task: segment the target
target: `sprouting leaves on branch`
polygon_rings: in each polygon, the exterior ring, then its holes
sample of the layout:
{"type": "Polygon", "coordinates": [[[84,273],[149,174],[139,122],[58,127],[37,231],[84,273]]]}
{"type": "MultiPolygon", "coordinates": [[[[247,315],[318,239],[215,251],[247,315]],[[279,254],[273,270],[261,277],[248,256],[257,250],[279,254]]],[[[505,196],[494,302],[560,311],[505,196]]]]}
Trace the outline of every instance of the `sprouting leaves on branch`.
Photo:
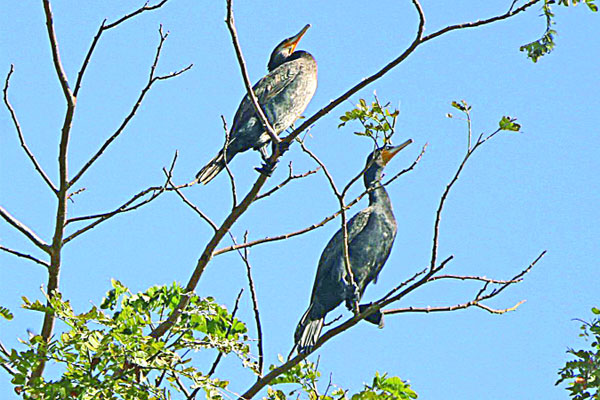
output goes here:
{"type": "Polygon", "coordinates": [[[25,309],[42,312],[52,312],[65,326],[64,330],[46,343],[40,335],[33,335],[27,340],[21,340],[26,349],[22,351],[12,350],[6,363],[18,372],[13,377],[12,382],[19,391],[38,398],[53,399],[81,398],[170,399],[170,391],[160,386],[164,382],[179,392],[177,381],[185,380],[189,385],[201,388],[213,398],[220,398],[219,390],[227,387],[228,382],[212,378],[189,364],[190,359],[186,357],[190,350],[201,350],[212,349],[224,354],[234,353],[241,359],[244,365],[254,371],[256,365],[250,358],[246,326],[210,297],[203,298],[185,293],[183,288],[175,284],[168,286],[154,286],[141,293],[133,294],[120,281],[112,280],[113,289],[109,291],[99,307],[94,306],[85,313],[76,314],[68,301],[64,301],[58,292],[46,297],[49,305],[23,298],[25,309]],[[190,296],[190,301],[173,327],[170,334],[158,340],[149,335],[152,328],[162,321],[177,305],[182,296],[190,296]],[[39,361],[38,347],[45,347],[44,362],[54,364],[64,373],[56,380],[29,379],[26,372],[34,370],[39,361]]]}
{"type": "Polygon", "coordinates": [[[520,131],[521,125],[517,123],[516,122],[516,118],[512,118],[508,116],[503,116],[501,120],[499,122],[499,126],[500,130],[503,130],[516,132],[520,131]]]}
{"type": "MultiPolygon", "coordinates": [[[[587,349],[576,350],[571,348],[566,351],[575,358],[566,362],[565,367],[559,370],[560,379],[554,384],[558,385],[565,381],[569,384],[566,389],[573,400],[592,399],[597,399],[600,394],[600,317],[596,317],[590,322],[582,321],[581,332],[579,336],[584,338],[587,343],[591,346],[587,349]]],[[[592,311],[596,316],[600,315],[600,309],[593,307],[592,311]]]]}
{"type": "Polygon", "coordinates": [[[364,99],[360,99],[355,108],[347,112],[339,118],[342,122],[338,125],[338,128],[345,126],[347,122],[358,120],[362,126],[362,130],[353,132],[357,135],[369,137],[374,140],[377,146],[379,146],[379,139],[382,138],[384,144],[391,144],[391,139],[394,134],[395,130],[396,121],[399,114],[399,109],[390,109],[390,103],[386,103],[385,105],[381,105],[376,95],[374,95],[374,101],[369,105],[364,99]]]}
{"type": "MultiPolygon", "coordinates": [[[[557,33],[552,27],[556,24],[554,17],[556,16],[552,10],[551,5],[555,4],[556,0],[544,0],[544,3],[542,7],[543,15],[546,20],[546,28],[544,34],[537,40],[524,45],[520,47],[521,51],[527,52],[527,57],[535,63],[540,58],[550,53],[554,49],[555,45],[554,38],[557,33]]],[[[598,8],[594,0],[558,0],[558,4],[566,7],[575,6],[579,3],[585,3],[592,12],[597,12],[598,8]]]]}

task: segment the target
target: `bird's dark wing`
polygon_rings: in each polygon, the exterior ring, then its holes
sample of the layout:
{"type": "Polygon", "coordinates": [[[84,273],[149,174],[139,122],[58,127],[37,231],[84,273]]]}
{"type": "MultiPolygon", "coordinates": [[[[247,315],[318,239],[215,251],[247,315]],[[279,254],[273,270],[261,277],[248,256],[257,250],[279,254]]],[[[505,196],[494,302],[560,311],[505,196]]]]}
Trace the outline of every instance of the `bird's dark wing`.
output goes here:
{"type": "MultiPolygon", "coordinates": [[[[341,229],[336,232],[323,251],[320,259],[313,289],[313,298],[317,291],[323,290],[321,287],[338,283],[345,275],[343,260],[343,234],[341,229]]],[[[369,221],[372,211],[372,207],[368,207],[349,219],[347,226],[348,228],[348,239],[349,247],[351,247],[353,242],[365,228],[369,221]]]]}
{"type": "MultiPolygon", "coordinates": [[[[253,90],[267,117],[270,123],[274,124],[277,119],[277,115],[273,115],[271,107],[267,107],[270,101],[284,90],[294,79],[298,74],[300,70],[296,62],[290,62],[282,65],[271,72],[260,80],[253,86],[253,90]]],[[[243,98],[234,117],[231,131],[232,133],[232,147],[237,148],[238,146],[246,148],[247,143],[236,143],[236,141],[246,139],[252,142],[258,140],[258,136],[264,131],[257,117],[253,106],[247,94],[243,98]],[[245,138],[248,129],[254,129],[258,128],[256,132],[257,137],[245,138]]]]}
{"type": "Polygon", "coordinates": [[[274,70],[259,81],[254,88],[255,92],[260,104],[266,104],[273,98],[283,91],[294,79],[298,75],[299,71],[298,63],[294,62],[290,62],[282,65],[274,70]]]}

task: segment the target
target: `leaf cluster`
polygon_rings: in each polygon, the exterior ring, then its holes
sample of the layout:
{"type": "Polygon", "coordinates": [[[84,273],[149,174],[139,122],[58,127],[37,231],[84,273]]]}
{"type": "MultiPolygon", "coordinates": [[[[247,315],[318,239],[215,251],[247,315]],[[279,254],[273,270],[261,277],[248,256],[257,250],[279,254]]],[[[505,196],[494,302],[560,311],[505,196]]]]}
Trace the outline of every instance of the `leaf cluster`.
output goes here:
{"type": "MultiPolygon", "coordinates": [[[[600,398],[600,318],[596,317],[590,322],[583,321],[581,328],[581,332],[579,336],[584,338],[586,342],[590,342],[589,348],[577,350],[571,348],[566,351],[575,358],[566,362],[565,367],[559,370],[559,378],[556,385],[566,381],[568,382],[567,390],[572,399],[577,400],[587,399],[591,398],[596,399],[600,398]]],[[[600,315],[600,309],[596,308],[592,308],[593,314],[600,315]]]]}
{"type": "Polygon", "coordinates": [[[66,399],[70,398],[89,399],[171,399],[170,389],[180,390],[177,381],[184,380],[191,386],[203,388],[209,398],[221,398],[219,390],[227,387],[228,382],[209,377],[190,364],[191,358],[186,358],[190,350],[214,349],[224,354],[234,353],[252,370],[257,369],[250,358],[246,326],[211,298],[201,298],[193,294],[187,294],[176,284],[169,286],[154,286],[143,292],[133,294],[120,281],[112,280],[113,289],[109,291],[99,307],[94,306],[82,314],[75,313],[69,302],[64,300],[58,291],[46,297],[48,303],[44,304],[38,300],[33,302],[23,296],[23,307],[29,310],[52,313],[65,327],[62,333],[47,342],[39,335],[31,335],[30,340],[21,340],[26,350],[11,350],[10,355],[0,361],[16,370],[12,380],[17,391],[31,398],[46,399],[66,399]],[[167,336],[157,339],[148,334],[175,308],[183,296],[189,296],[189,303],[167,336]],[[41,362],[54,364],[60,375],[56,380],[46,380],[42,378],[30,379],[28,374],[39,366],[41,362]],[[168,383],[169,389],[162,384],[168,383]]]}
{"type": "MultiPolygon", "coordinates": [[[[558,33],[552,28],[555,23],[555,15],[551,7],[557,1],[553,0],[544,0],[544,3],[542,7],[543,14],[546,20],[546,28],[544,34],[537,40],[524,45],[520,47],[520,51],[527,52],[527,57],[535,63],[540,58],[550,53],[554,49],[555,45],[554,37],[558,33]]],[[[558,0],[558,4],[566,7],[575,6],[579,3],[585,3],[592,12],[597,12],[598,8],[594,0],[558,0]]]]}
{"type": "MultiPolygon", "coordinates": [[[[389,377],[385,374],[381,375],[377,371],[371,385],[365,384],[363,390],[350,396],[347,391],[336,385],[332,384],[330,380],[323,394],[319,393],[318,385],[321,375],[318,369],[318,363],[313,363],[305,360],[273,380],[268,388],[266,400],[285,400],[293,395],[295,399],[306,398],[310,400],[408,400],[418,398],[417,394],[411,389],[409,384],[397,377],[389,377]],[[287,392],[274,386],[293,385],[293,389],[287,392]]],[[[281,355],[279,361],[283,361],[281,355]]]]}
{"type": "Polygon", "coordinates": [[[376,146],[381,147],[378,142],[381,137],[383,141],[382,145],[391,144],[391,139],[395,131],[395,127],[399,111],[398,109],[390,109],[390,102],[382,106],[375,94],[373,103],[369,104],[363,99],[360,99],[358,103],[354,109],[347,111],[340,118],[341,122],[338,126],[338,128],[345,126],[347,122],[354,121],[358,121],[362,124],[362,129],[353,133],[357,135],[369,137],[374,140],[376,146]]]}

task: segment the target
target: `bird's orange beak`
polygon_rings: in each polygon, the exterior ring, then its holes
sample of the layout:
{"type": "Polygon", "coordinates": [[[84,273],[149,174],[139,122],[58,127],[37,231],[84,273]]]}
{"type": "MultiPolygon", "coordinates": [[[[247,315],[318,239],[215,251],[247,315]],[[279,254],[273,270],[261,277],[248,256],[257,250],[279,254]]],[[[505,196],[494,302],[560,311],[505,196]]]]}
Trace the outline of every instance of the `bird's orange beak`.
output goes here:
{"type": "Polygon", "coordinates": [[[408,139],[408,140],[401,144],[401,145],[393,147],[388,149],[384,149],[381,155],[385,166],[397,153],[398,153],[403,149],[413,142],[412,139],[408,139]]]}
{"type": "Polygon", "coordinates": [[[286,47],[291,47],[291,49],[290,54],[294,52],[297,45],[303,36],[306,32],[311,26],[310,24],[307,24],[298,34],[288,39],[288,42],[283,46],[286,47]]]}

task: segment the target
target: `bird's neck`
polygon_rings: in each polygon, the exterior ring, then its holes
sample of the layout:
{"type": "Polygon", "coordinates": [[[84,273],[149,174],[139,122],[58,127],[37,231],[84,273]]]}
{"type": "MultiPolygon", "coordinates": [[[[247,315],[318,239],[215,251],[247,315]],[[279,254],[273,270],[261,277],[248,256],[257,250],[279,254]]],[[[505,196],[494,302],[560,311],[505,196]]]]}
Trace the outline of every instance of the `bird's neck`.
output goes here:
{"type": "Polygon", "coordinates": [[[369,188],[371,190],[369,193],[369,205],[378,205],[383,207],[386,209],[391,210],[392,208],[390,199],[388,194],[385,188],[381,185],[379,181],[378,181],[371,184],[369,188]]]}
{"type": "Polygon", "coordinates": [[[312,57],[308,52],[300,50],[293,52],[290,56],[284,58],[283,56],[279,55],[271,60],[268,65],[268,71],[271,72],[278,67],[286,63],[300,58],[307,55],[312,57]]]}

